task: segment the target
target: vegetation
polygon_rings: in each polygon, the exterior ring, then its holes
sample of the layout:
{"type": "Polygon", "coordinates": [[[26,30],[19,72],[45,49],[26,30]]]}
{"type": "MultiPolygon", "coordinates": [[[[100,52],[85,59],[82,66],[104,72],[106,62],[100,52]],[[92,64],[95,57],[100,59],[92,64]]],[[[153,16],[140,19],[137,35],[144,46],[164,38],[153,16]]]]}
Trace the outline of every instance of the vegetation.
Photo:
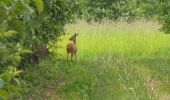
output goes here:
{"type": "Polygon", "coordinates": [[[170,5],[170,1],[166,0],[111,0],[113,1],[107,0],[86,0],[86,2],[84,4],[83,17],[85,19],[88,21],[94,20],[95,21],[99,21],[99,22],[104,19],[115,20],[124,18],[123,19],[129,22],[136,20],[136,19],[157,20],[162,24],[162,28],[161,29],[166,33],[170,33],[169,21],[170,5]]]}
{"type": "Polygon", "coordinates": [[[27,93],[26,98],[35,99],[48,99],[52,100],[56,98],[60,99],[69,100],[95,100],[93,99],[102,100],[124,100],[128,99],[133,100],[139,99],[150,100],[164,100],[169,99],[170,95],[169,74],[170,76],[169,59],[170,50],[169,41],[170,37],[158,31],[159,27],[156,23],[139,21],[129,24],[125,22],[116,22],[95,23],[88,24],[82,21],[75,24],[68,25],[66,26],[67,32],[79,32],[79,36],[77,38],[78,51],[77,53],[78,61],[71,62],[66,61],[66,54],[65,47],[68,42],[70,35],[59,37],[64,40],[61,42],[57,42],[58,46],[62,46],[64,48],[56,49],[50,49],[51,53],[55,55],[63,55],[56,58],[52,57],[41,63],[35,72],[34,69],[27,70],[28,74],[24,77],[31,83],[33,83],[33,90],[31,93],[27,93]]]}
{"type": "Polygon", "coordinates": [[[170,33],[170,2],[167,0],[88,0],[10,0],[0,0],[0,99],[24,99],[35,94],[38,100],[37,94],[42,94],[44,90],[50,93],[54,91],[48,91],[49,86],[55,86],[54,88],[62,98],[67,99],[71,98],[75,99],[109,99],[113,98],[118,99],[122,99],[123,94],[125,98],[134,99],[150,99],[169,98],[169,91],[168,87],[169,79],[169,62],[169,36],[157,31],[160,29],[166,33],[170,33]],[[78,42],[79,62],[67,62],[62,58],[65,58],[65,49],[60,49],[68,43],[67,38],[64,34],[74,33],[79,31],[80,35],[78,42]],[[152,84],[160,83],[154,86],[158,87],[156,90],[150,89],[144,84],[147,79],[152,84]],[[135,91],[132,97],[128,97],[128,92],[120,87],[127,87],[131,90],[135,91]],[[78,20],[84,20],[92,23],[79,22],[78,24],[72,24],[78,20]],[[149,79],[144,78],[145,73],[149,72],[149,79]],[[137,84],[141,86],[138,92],[138,86],[131,88],[131,86],[135,86],[137,84]],[[124,77],[123,80],[118,81],[119,77],[124,77]],[[106,91],[102,89],[102,86],[106,86],[106,91]],[[128,83],[129,77],[132,82],[128,83]],[[147,20],[143,22],[136,20],[147,20]],[[111,92],[118,94],[114,96],[111,92]],[[161,64],[157,62],[157,60],[162,62],[161,64]],[[106,65],[111,66],[106,69],[106,65]],[[106,96],[100,98],[102,94],[106,96]],[[160,70],[162,66],[164,70],[160,70]],[[55,88],[59,85],[59,89],[55,88]],[[149,26],[153,29],[148,29],[149,26]],[[158,73],[158,76],[153,75],[158,73]],[[117,80],[117,83],[112,82],[117,80]],[[99,21],[102,24],[98,24],[99,21]],[[162,83],[164,87],[160,85],[162,83]],[[36,89],[39,93],[36,93],[36,89]],[[159,93],[161,95],[155,95],[159,93]],[[60,40],[62,40],[60,45],[60,40]],[[123,70],[126,72],[121,72],[123,70]]]}

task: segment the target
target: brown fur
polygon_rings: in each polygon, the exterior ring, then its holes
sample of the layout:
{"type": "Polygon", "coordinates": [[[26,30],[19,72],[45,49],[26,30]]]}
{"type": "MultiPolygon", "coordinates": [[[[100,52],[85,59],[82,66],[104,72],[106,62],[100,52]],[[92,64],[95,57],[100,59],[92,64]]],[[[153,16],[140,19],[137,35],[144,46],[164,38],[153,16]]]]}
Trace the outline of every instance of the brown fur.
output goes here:
{"type": "Polygon", "coordinates": [[[69,40],[72,41],[73,41],[73,43],[69,43],[66,47],[67,53],[67,61],[69,58],[69,54],[71,54],[71,62],[73,58],[74,55],[76,61],[77,57],[76,59],[77,48],[76,43],[76,37],[79,35],[75,33],[72,37],[71,36],[69,40]]]}

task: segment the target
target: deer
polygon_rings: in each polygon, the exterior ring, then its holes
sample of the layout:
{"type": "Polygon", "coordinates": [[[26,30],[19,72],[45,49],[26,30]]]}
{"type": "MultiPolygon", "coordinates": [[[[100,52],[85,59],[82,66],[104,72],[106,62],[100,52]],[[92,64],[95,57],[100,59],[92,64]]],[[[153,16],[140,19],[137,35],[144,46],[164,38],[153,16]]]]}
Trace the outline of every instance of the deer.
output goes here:
{"type": "Polygon", "coordinates": [[[76,38],[78,35],[79,34],[74,33],[74,35],[69,38],[70,41],[74,41],[71,43],[67,44],[66,48],[67,54],[67,62],[69,59],[69,54],[71,54],[71,62],[73,59],[73,55],[75,58],[75,60],[77,60],[76,55],[77,51],[76,38]]]}

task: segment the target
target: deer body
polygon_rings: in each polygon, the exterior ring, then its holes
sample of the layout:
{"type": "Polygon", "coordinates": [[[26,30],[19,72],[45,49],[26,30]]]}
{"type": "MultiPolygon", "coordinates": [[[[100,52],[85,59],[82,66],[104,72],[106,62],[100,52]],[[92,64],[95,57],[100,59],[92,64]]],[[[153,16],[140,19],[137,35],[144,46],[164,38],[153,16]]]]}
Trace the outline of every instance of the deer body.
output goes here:
{"type": "Polygon", "coordinates": [[[71,54],[71,62],[72,60],[74,55],[76,61],[77,57],[76,59],[77,48],[76,43],[76,37],[79,35],[75,33],[75,34],[68,40],[73,41],[73,43],[69,43],[66,48],[67,52],[67,61],[69,58],[69,54],[71,54]]]}

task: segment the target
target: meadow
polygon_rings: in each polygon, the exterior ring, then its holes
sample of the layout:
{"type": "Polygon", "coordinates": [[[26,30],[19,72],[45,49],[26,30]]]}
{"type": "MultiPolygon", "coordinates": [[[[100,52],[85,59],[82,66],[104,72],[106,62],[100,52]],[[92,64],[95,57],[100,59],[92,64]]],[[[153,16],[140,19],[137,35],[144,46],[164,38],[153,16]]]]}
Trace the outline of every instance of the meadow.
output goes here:
{"type": "Polygon", "coordinates": [[[51,100],[72,100],[170,100],[170,35],[163,33],[159,31],[160,26],[155,22],[138,21],[131,23],[127,23],[123,21],[113,22],[108,21],[101,23],[94,23],[96,22],[87,23],[82,21],[78,21],[77,23],[70,24],[64,27],[67,34],[60,37],[60,42],[52,43],[62,48],[58,48],[54,47],[49,49],[53,55],[48,59],[42,62],[38,65],[37,70],[31,69],[26,70],[27,76],[24,77],[28,80],[33,80],[30,86],[33,89],[31,93],[30,93],[25,96],[26,98],[39,99],[45,98],[51,100]],[[79,33],[77,40],[78,51],[77,54],[78,60],[72,62],[66,60],[66,51],[65,47],[70,41],[67,39],[74,33],[79,33]]]}

